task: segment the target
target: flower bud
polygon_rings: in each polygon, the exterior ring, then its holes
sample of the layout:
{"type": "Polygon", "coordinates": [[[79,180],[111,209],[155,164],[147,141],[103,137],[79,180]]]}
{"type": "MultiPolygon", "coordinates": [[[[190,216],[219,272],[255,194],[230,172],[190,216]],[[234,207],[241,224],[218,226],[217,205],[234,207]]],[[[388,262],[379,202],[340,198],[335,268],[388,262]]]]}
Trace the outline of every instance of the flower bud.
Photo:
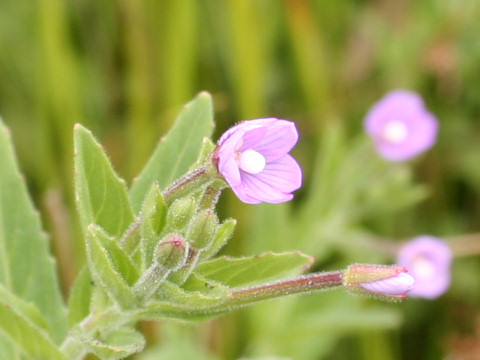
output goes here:
{"type": "Polygon", "coordinates": [[[186,236],[187,240],[192,247],[198,250],[202,250],[208,248],[213,241],[215,236],[218,224],[218,219],[214,211],[208,209],[199,213],[192,221],[189,225],[186,236]]]}
{"type": "Polygon", "coordinates": [[[155,255],[156,262],[166,269],[172,271],[178,270],[180,268],[185,264],[188,252],[188,244],[184,242],[180,236],[172,234],[165,236],[165,238],[156,246],[154,257],[155,255]]]}
{"type": "Polygon", "coordinates": [[[399,299],[406,298],[407,293],[414,288],[414,278],[407,273],[406,267],[360,264],[355,264],[348,267],[343,274],[343,285],[349,290],[355,293],[374,294],[384,296],[388,298],[399,299]]]}
{"type": "Polygon", "coordinates": [[[182,229],[186,226],[193,215],[195,211],[195,204],[196,206],[195,198],[191,197],[186,197],[175,200],[169,208],[167,214],[167,224],[170,228],[175,229],[182,229]]]}

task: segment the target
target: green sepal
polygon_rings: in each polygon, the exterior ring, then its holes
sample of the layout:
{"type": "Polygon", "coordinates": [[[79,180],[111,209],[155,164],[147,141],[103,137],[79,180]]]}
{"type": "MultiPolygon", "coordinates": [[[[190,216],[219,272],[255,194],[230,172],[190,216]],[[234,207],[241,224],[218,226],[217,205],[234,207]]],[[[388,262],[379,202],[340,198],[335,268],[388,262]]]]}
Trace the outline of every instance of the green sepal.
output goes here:
{"type": "Polygon", "coordinates": [[[104,332],[100,332],[94,337],[90,337],[83,335],[77,335],[78,339],[87,346],[89,352],[93,353],[102,359],[109,360],[122,359],[139,352],[142,351],[145,346],[145,339],[143,335],[137,331],[129,327],[123,327],[112,332],[108,332],[104,336],[104,332]]]}
{"type": "Polygon", "coordinates": [[[35,306],[31,303],[28,303],[17,297],[0,284],[0,329],[15,346],[29,358],[33,359],[66,360],[66,357],[61,353],[53,342],[47,329],[47,325],[46,321],[35,306]]]}
{"type": "Polygon", "coordinates": [[[152,156],[140,174],[133,182],[130,192],[130,197],[133,208],[135,212],[139,212],[144,199],[152,183],[157,182],[162,190],[164,189],[182,175],[186,173],[193,163],[197,160],[200,148],[205,137],[210,137],[213,131],[214,126],[213,119],[213,107],[210,94],[202,92],[184,107],[173,126],[165,137],[160,140],[152,156]]]}
{"type": "Polygon", "coordinates": [[[160,235],[166,223],[166,209],[160,189],[157,183],[153,183],[143,203],[140,216],[141,220],[140,229],[141,242],[140,245],[143,271],[149,267],[152,263],[153,252],[160,239],[160,235]]]}
{"type": "Polygon", "coordinates": [[[94,285],[89,272],[88,267],[84,266],[77,276],[71,290],[68,302],[68,319],[70,328],[85,318],[89,313],[92,293],[94,285]]]}
{"type": "Polygon", "coordinates": [[[217,228],[216,234],[210,247],[201,252],[200,257],[201,260],[208,259],[212,257],[217,254],[220,250],[228,241],[233,234],[237,221],[234,219],[227,219],[221,224],[217,228]]]}
{"type": "Polygon", "coordinates": [[[123,308],[131,308],[136,306],[136,302],[132,294],[127,282],[116,267],[111,255],[102,244],[107,243],[111,241],[102,229],[95,225],[90,225],[87,229],[86,240],[87,258],[90,272],[94,281],[102,286],[112,299],[116,302],[123,308]]]}
{"type": "Polygon", "coordinates": [[[75,163],[75,193],[80,219],[85,232],[86,227],[93,223],[103,227],[109,234],[120,237],[127,229],[134,220],[134,216],[130,206],[125,182],[117,176],[100,144],[96,141],[91,132],[79,124],[75,124],[74,133],[75,163]]]}
{"type": "Polygon", "coordinates": [[[312,264],[315,259],[300,252],[296,252],[274,253],[271,252],[256,256],[239,258],[221,257],[204,262],[197,265],[195,272],[201,276],[223,283],[233,288],[270,281],[282,279],[286,277],[299,274],[307,270],[312,264]]]}

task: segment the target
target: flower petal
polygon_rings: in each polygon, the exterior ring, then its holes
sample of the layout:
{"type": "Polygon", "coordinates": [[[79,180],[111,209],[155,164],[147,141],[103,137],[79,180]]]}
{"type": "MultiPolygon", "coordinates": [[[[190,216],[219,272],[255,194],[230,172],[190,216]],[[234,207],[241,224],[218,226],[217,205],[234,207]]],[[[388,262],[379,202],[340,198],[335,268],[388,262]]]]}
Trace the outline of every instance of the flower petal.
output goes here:
{"type": "Polygon", "coordinates": [[[238,186],[241,182],[240,169],[239,171],[238,165],[233,156],[226,159],[226,161],[219,161],[219,171],[223,176],[228,184],[232,187],[238,186]]]}
{"type": "Polygon", "coordinates": [[[243,144],[240,150],[241,151],[252,149],[264,155],[268,162],[276,160],[289,152],[298,141],[298,133],[294,123],[286,120],[276,119],[276,121],[269,126],[250,130],[245,133],[243,137],[243,144]]]}
{"type": "Polygon", "coordinates": [[[302,183],[302,172],[300,166],[293,157],[287,154],[281,158],[267,164],[263,172],[256,174],[263,182],[270,184],[273,187],[278,189],[285,193],[289,193],[300,188],[302,183]]]}
{"type": "Polygon", "coordinates": [[[242,181],[243,189],[246,194],[252,198],[264,202],[275,203],[279,203],[291,200],[294,196],[292,194],[286,193],[274,187],[270,184],[263,181],[258,175],[259,174],[254,175],[241,172],[242,181]]]}

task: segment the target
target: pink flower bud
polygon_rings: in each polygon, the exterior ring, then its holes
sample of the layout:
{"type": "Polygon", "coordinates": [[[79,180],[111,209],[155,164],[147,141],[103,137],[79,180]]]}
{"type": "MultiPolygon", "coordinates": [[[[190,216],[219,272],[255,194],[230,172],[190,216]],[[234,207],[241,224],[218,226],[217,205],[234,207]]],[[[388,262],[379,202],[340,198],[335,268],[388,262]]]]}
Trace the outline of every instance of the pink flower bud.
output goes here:
{"type": "Polygon", "coordinates": [[[414,283],[414,278],[407,273],[408,271],[405,267],[377,265],[359,264],[355,264],[348,267],[343,276],[343,285],[349,290],[355,293],[373,294],[395,299],[402,299],[406,298],[408,292],[412,290],[414,283]]]}

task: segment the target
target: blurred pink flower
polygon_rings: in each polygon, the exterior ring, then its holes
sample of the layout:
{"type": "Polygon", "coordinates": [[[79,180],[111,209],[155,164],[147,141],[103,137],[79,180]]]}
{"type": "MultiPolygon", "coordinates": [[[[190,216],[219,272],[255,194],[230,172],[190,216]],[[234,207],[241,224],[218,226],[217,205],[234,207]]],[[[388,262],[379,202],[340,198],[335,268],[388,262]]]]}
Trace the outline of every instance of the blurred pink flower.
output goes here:
{"type": "Polygon", "coordinates": [[[448,290],[450,283],[450,269],[452,258],[452,254],[448,245],[440,239],[430,236],[420,236],[404,244],[398,254],[397,260],[398,264],[409,268],[411,274],[415,279],[415,285],[413,289],[409,294],[413,297],[420,297],[429,299],[433,299],[438,297],[448,290]]]}
{"type": "Polygon", "coordinates": [[[276,203],[288,201],[293,198],[292,192],[296,190],[301,186],[302,174],[299,164],[288,153],[294,146],[298,139],[298,133],[293,122],[274,118],[265,118],[240,122],[223,134],[219,140],[215,156],[218,163],[218,170],[239,199],[246,203],[255,204],[263,202],[276,203]]]}
{"type": "Polygon", "coordinates": [[[366,117],[364,124],[366,132],[370,135],[374,142],[376,149],[380,156],[387,160],[394,161],[406,161],[427,150],[435,144],[438,128],[438,122],[434,115],[425,109],[422,98],[416,93],[404,90],[396,90],[389,93],[385,96],[371,108],[366,117]]]}

